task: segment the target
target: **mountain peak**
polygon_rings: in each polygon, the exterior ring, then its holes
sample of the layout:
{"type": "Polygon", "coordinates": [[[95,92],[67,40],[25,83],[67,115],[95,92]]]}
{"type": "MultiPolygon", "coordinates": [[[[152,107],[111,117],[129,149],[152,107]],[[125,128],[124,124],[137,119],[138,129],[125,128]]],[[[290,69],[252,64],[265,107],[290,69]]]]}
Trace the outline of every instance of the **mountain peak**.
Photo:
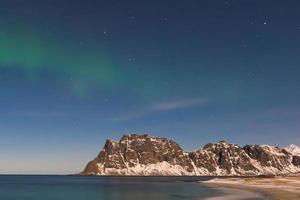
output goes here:
{"type": "Polygon", "coordinates": [[[202,149],[194,152],[185,152],[177,143],[170,139],[150,136],[149,134],[125,134],[119,141],[107,140],[103,149],[95,159],[88,163],[82,174],[85,175],[116,175],[161,176],[169,176],[220,175],[242,175],[285,174],[300,171],[300,156],[294,156],[285,150],[278,147],[274,147],[269,145],[247,145],[241,149],[240,145],[227,143],[223,140],[215,144],[211,143],[206,144],[202,149]]]}
{"type": "Polygon", "coordinates": [[[286,147],[285,146],[285,150],[291,153],[291,154],[300,156],[300,147],[294,144],[292,144],[290,145],[286,147]]]}
{"type": "Polygon", "coordinates": [[[139,134],[133,133],[131,134],[124,134],[121,139],[122,140],[133,139],[137,139],[142,138],[153,137],[148,134],[139,134]]]}
{"type": "Polygon", "coordinates": [[[285,148],[289,148],[293,150],[294,149],[299,149],[300,147],[294,144],[291,144],[285,148]]]}

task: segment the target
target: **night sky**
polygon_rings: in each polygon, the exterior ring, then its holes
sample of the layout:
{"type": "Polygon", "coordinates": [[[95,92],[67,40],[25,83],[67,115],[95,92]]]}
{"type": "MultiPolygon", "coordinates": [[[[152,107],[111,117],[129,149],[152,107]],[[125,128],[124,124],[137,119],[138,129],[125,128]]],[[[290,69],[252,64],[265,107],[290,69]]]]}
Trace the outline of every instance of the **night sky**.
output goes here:
{"type": "Polygon", "coordinates": [[[1,0],[0,7],[0,173],[67,173],[80,171],[88,160],[93,159],[101,149],[106,138],[119,139],[122,134],[136,132],[171,138],[178,142],[186,150],[194,150],[206,143],[222,140],[243,145],[252,143],[285,146],[291,143],[300,145],[300,0],[247,0],[243,1],[185,0],[43,0],[1,0]]]}

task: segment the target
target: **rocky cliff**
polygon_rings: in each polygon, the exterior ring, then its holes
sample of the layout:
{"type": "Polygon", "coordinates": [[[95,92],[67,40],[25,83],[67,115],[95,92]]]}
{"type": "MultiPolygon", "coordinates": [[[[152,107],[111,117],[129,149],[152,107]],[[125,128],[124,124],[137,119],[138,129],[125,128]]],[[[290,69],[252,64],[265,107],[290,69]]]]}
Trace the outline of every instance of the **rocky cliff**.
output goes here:
{"type": "Polygon", "coordinates": [[[89,162],[81,175],[119,175],[123,176],[127,175],[138,176],[173,176],[216,175],[273,175],[293,173],[300,171],[300,157],[297,156],[284,149],[267,145],[248,145],[241,147],[235,144],[229,144],[224,141],[215,144],[209,143],[202,148],[194,152],[186,152],[174,141],[164,138],[152,137],[148,135],[141,135],[134,134],[123,136],[120,141],[107,140],[103,149],[95,159],[89,162]]]}

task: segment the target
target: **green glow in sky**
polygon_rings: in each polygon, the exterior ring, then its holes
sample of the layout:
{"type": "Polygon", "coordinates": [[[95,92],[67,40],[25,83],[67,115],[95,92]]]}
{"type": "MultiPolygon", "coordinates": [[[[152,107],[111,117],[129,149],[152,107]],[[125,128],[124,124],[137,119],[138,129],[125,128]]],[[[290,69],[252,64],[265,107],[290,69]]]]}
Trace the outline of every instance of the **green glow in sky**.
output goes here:
{"type": "Polygon", "coordinates": [[[76,46],[72,47],[72,44],[60,44],[56,41],[45,40],[42,36],[29,30],[19,29],[20,30],[6,31],[2,31],[0,34],[0,67],[5,68],[15,68],[22,69],[26,75],[27,79],[32,81],[40,78],[40,72],[47,71],[54,73],[66,80],[74,82],[72,90],[73,90],[79,94],[83,94],[88,84],[95,84],[99,86],[109,87],[117,84],[121,74],[125,73],[112,58],[109,57],[107,52],[98,48],[90,48],[88,49],[80,48],[80,44],[76,46]]]}

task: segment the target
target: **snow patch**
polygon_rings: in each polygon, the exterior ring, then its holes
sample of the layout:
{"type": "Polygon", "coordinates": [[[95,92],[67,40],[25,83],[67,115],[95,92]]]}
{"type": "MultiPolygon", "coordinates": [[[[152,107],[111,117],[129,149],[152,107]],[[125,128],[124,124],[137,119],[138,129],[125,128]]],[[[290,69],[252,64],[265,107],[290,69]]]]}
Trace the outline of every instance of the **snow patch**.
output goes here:
{"type": "Polygon", "coordinates": [[[286,147],[285,146],[285,150],[289,152],[294,155],[300,156],[300,147],[296,145],[292,144],[290,145],[286,147]]]}

